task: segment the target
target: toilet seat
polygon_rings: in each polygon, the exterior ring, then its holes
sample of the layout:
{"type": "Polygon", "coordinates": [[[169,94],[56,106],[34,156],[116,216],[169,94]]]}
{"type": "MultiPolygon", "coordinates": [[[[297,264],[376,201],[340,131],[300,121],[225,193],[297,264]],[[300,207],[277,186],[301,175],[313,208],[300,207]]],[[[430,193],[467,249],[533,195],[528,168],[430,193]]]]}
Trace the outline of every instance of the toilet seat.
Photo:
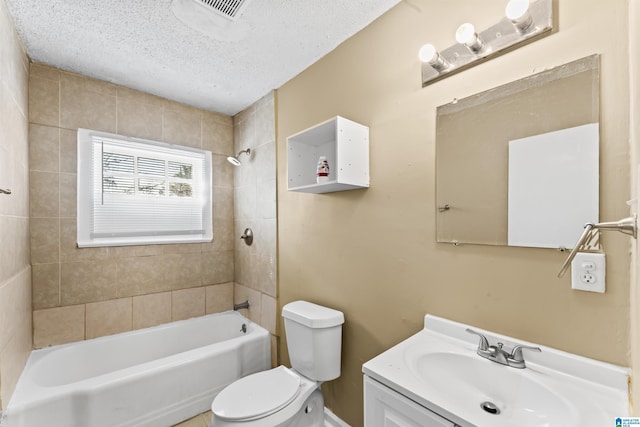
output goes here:
{"type": "Polygon", "coordinates": [[[215,397],[211,408],[216,417],[232,421],[258,419],[275,413],[293,401],[299,393],[301,382],[300,376],[284,366],[279,367],[247,376],[231,384],[224,389],[215,397]]]}

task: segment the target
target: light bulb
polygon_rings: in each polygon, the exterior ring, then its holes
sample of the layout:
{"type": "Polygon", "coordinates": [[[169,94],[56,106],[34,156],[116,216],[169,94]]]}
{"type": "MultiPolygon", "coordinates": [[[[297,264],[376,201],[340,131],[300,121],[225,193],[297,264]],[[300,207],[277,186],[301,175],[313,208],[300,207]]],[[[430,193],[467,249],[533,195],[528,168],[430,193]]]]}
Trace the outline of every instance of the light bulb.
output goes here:
{"type": "Polygon", "coordinates": [[[512,23],[520,33],[523,33],[533,25],[533,18],[529,9],[529,0],[510,0],[505,9],[505,15],[512,23]]]}
{"type": "Polygon", "coordinates": [[[435,60],[436,60],[438,56],[438,52],[432,44],[425,44],[420,48],[419,53],[419,58],[422,62],[426,63],[430,63],[435,60]]]}
{"type": "Polygon", "coordinates": [[[473,24],[469,23],[465,23],[460,25],[456,32],[456,40],[458,43],[469,44],[473,43],[477,36],[473,24]]]}
{"type": "Polygon", "coordinates": [[[430,66],[437,71],[441,72],[448,68],[450,64],[443,58],[432,44],[424,44],[419,51],[419,59],[424,63],[429,63],[430,66]]]}
{"type": "Polygon", "coordinates": [[[456,32],[456,40],[457,42],[465,45],[472,53],[476,54],[480,53],[485,49],[485,45],[476,32],[474,26],[470,23],[465,23],[460,25],[456,32]]]}
{"type": "Polygon", "coordinates": [[[505,14],[508,19],[513,20],[518,20],[524,16],[528,12],[529,6],[529,0],[510,0],[505,9],[505,14]]]}

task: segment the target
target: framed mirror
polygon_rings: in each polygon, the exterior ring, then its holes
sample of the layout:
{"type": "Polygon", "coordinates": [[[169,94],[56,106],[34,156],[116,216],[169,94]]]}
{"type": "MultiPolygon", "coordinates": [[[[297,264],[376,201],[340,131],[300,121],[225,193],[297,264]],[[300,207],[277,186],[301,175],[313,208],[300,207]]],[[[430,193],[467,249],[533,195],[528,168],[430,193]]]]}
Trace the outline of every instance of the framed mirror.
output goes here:
{"type": "Polygon", "coordinates": [[[599,55],[593,55],[502,86],[438,107],[436,125],[436,197],[438,242],[560,248],[571,248],[579,238],[585,223],[598,221],[599,167],[599,55]]]}

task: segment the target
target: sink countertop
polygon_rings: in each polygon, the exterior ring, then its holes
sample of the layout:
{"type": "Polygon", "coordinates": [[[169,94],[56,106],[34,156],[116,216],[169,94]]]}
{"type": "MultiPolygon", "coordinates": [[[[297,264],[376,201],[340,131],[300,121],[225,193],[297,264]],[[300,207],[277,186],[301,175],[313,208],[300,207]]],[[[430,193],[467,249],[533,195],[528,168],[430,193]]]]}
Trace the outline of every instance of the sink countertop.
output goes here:
{"type": "Polygon", "coordinates": [[[525,352],[526,369],[518,369],[498,364],[476,355],[478,337],[464,331],[468,326],[485,335],[491,344],[502,342],[508,351],[516,344],[538,345],[427,314],[424,329],[364,364],[363,373],[427,408],[464,427],[526,427],[530,426],[551,427],[601,427],[615,424],[615,417],[629,417],[628,398],[629,369],[539,345],[541,353],[525,352]],[[501,390],[504,377],[509,384],[520,383],[532,386],[536,395],[553,402],[557,416],[538,416],[535,410],[545,406],[542,402],[519,402],[518,384],[508,396],[501,390]],[[422,369],[430,360],[450,362],[430,377],[423,375],[422,369]],[[505,414],[495,415],[484,412],[479,406],[484,401],[496,401],[505,414]],[[456,366],[458,360],[471,362],[466,368],[447,374],[446,367],[456,366]],[[516,422],[508,414],[514,407],[528,418],[516,422]],[[452,377],[451,383],[443,383],[448,374],[452,377]],[[481,370],[484,375],[474,375],[481,370]]]}

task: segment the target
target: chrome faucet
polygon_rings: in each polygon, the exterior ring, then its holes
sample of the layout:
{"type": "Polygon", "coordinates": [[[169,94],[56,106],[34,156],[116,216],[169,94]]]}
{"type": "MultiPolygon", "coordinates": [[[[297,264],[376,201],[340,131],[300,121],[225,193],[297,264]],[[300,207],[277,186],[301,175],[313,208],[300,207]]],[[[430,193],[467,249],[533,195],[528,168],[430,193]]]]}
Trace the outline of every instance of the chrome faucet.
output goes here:
{"type": "Polygon", "coordinates": [[[478,347],[476,353],[480,356],[494,362],[504,365],[520,369],[526,368],[526,364],[523,355],[523,350],[529,350],[539,352],[543,351],[538,347],[534,347],[522,345],[516,345],[510,353],[503,349],[503,343],[499,342],[495,345],[490,345],[487,339],[484,335],[467,327],[466,332],[476,335],[480,338],[478,347]]]}
{"type": "Polygon", "coordinates": [[[240,309],[248,309],[250,306],[249,300],[245,300],[245,301],[240,303],[234,304],[233,309],[235,311],[239,310],[240,309]]]}

